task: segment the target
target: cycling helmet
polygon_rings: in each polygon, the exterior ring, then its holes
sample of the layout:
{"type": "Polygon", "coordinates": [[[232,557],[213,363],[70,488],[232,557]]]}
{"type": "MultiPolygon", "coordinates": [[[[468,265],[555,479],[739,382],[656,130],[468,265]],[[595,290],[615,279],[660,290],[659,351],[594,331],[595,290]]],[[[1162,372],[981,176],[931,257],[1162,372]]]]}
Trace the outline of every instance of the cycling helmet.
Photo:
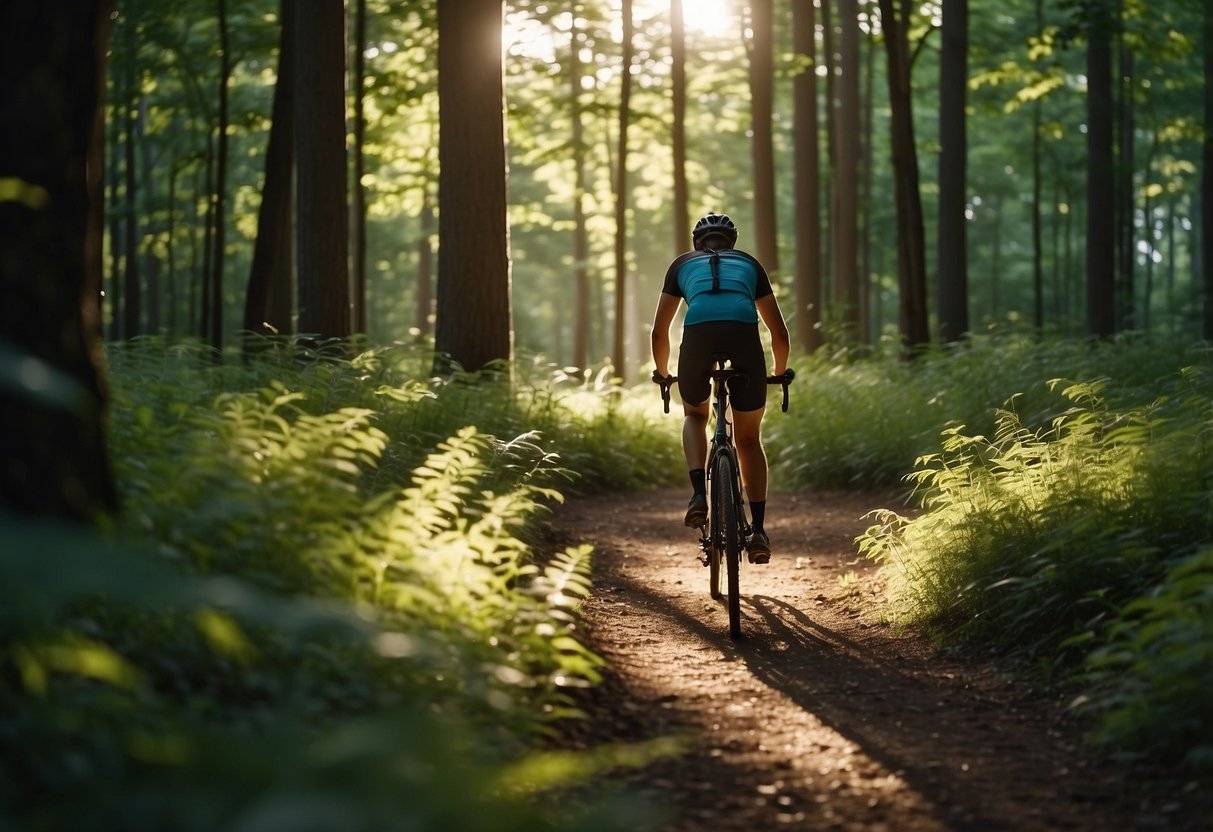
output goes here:
{"type": "Polygon", "coordinates": [[[727,239],[730,247],[735,244],[738,236],[738,229],[734,222],[726,215],[711,213],[699,219],[693,229],[692,238],[694,248],[699,249],[702,240],[712,234],[720,234],[727,239]]]}

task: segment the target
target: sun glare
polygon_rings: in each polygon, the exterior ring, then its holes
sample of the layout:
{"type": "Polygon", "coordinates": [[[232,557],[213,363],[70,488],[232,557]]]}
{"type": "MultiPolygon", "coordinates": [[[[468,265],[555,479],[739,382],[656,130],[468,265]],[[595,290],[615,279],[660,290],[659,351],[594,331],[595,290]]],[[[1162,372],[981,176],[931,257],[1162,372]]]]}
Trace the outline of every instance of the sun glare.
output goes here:
{"type": "MultiPolygon", "coordinates": [[[[738,30],[738,20],[733,0],[684,0],[683,8],[684,24],[688,36],[699,34],[710,37],[722,37],[738,30]]],[[[668,3],[662,4],[668,7],[668,3]]]]}

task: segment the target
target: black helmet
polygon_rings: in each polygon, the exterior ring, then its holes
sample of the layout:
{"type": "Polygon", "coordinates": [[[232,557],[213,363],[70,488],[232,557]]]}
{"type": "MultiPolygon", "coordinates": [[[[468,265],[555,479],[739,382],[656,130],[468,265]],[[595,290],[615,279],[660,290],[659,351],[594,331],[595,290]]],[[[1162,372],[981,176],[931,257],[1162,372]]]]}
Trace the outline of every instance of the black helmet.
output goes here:
{"type": "Polygon", "coordinates": [[[712,234],[720,234],[728,240],[729,246],[733,246],[736,242],[738,235],[738,231],[734,222],[726,215],[713,213],[702,217],[693,228],[692,239],[694,248],[698,249],[702,240],[712,234]]]}

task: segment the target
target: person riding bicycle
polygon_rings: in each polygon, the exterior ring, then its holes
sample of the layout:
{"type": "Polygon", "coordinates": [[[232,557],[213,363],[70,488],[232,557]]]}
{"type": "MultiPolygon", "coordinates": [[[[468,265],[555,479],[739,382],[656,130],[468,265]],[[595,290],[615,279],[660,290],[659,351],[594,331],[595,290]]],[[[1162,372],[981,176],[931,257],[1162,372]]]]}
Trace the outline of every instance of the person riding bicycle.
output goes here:
{"type": "Polygon", "coordinates": [[[768,467],[760,433],[767,393],[765,357],[758,326],[760,318],[770,333],[775,376],[786,372],[790,346],[789,333],[765,269],[755,257],[734,247],[739,233],[736,225],[727,215],[711,213],[698,220],[692,232],[693,250],[680,255],[669,265],[656,309],[652,331],[652,353],[655,364],[654,381],[669,379],[670,327],[682,301],[687,303],[677,369],[678,382],[685,415],[682,440],[693,492],[684,522],[688,527],[700,527],[707,521],[706,466],[708,449],[709,373],[716,355],[730,357],[733,367],[743,374],[729,381],[733,421],[733,433],[743,485],[750,502],[752,534],[749,544],[750,560],[759,563],[770,562],[770,540],[764,529],[768,467]]]}

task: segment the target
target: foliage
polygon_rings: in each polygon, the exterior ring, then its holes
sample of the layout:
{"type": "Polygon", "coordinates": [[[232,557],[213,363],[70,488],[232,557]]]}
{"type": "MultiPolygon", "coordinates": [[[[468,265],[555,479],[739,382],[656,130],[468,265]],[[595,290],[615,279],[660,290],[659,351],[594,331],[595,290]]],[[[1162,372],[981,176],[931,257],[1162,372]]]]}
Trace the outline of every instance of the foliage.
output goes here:
{"type": "Polygon", "coordinates": [[[1019,419],[1033,428],[1047,425],[1069,405],[1049,381],[1062,374],[1071,379],[1108,378],[1105,394],[1111,406],[1145,403],[1155,396],[1156,382],[1187,363],[1208,361],[1201,347],[1167,338],[1126,338],[1103,342],[1072,339],[1039,339],[1011,330],[995,330],[957,346],[931,350],[910,361],[899,361],[893,354],[821,353],[799,360],[789,413],[769,415],[764,424],[766,443],[783,487],[892,487],[915,466],[915,459],[936,449],[941,431],[961,424],[982,435],[994,431],[996,410],[1012,395],[1019,419]]]}
{"type": "Polygon", "coordinates": [[[891,605],[901,621],[928,625],[950,640],[986,644],[1035,662],[1046,680],[1076,675],[1085,688],[1082,705],[1103,716],[1101,738],[1139,750],[1187,752],[1192,762],[1209,762],[1196,727],[1207,726],[1207,616],[1200,618],[1211,586],[1205,551],[1213,538],[1210,405],[1213,401],[1213,378],[1207,365],[1194,366],[1153,385],[1152,399],[1141,402],[1143,390],[1118,389],[1108,380],[1049,384],[1071,404],[1042,427],[1029,427],[1019,413],[1018,396],[1000,410],[991,436],[958,425],[944,429],[941,450],[921,456],[910,476],[923,512],[912,518],[884,511],[860,541],[862,550],[889,567],[891,605]]]}
{"type": "MultiPolygon", "coordinates": [[[[557,427],[562,398],[541,404],[501,387],[456,379],[407,382],[421,356],[407,350],[367,352],[354,358],[271,350],[245,364],[214,364],[206,352],[145,342],[110,352],[115,407],[110,435],[126,509],[102,535],[40,527],[11,516],[0,521],[0,688],[4,783],[0,791],[0,821],[23,828],[224,829],[292,828],[429,829],[617,828],[644,824],[642,808],[607,805],[585,812],[535,799],[615,766],[667,752],[665,746],[599,750],[581,757],[528,751],[558,720],[578,716],[567,691],[597,682],[601,661],[581,641],[576,608],[589,590],[589,548],[573,548],[539,557],[530,545],[539,521],[570,476],[530,433],[503,442],[477,423],[507,424],[541,412],[557,427]]],[[[615,435],[625,418],[608,406],[606,429],[584,416],[575,432],[615,435]]]]}

